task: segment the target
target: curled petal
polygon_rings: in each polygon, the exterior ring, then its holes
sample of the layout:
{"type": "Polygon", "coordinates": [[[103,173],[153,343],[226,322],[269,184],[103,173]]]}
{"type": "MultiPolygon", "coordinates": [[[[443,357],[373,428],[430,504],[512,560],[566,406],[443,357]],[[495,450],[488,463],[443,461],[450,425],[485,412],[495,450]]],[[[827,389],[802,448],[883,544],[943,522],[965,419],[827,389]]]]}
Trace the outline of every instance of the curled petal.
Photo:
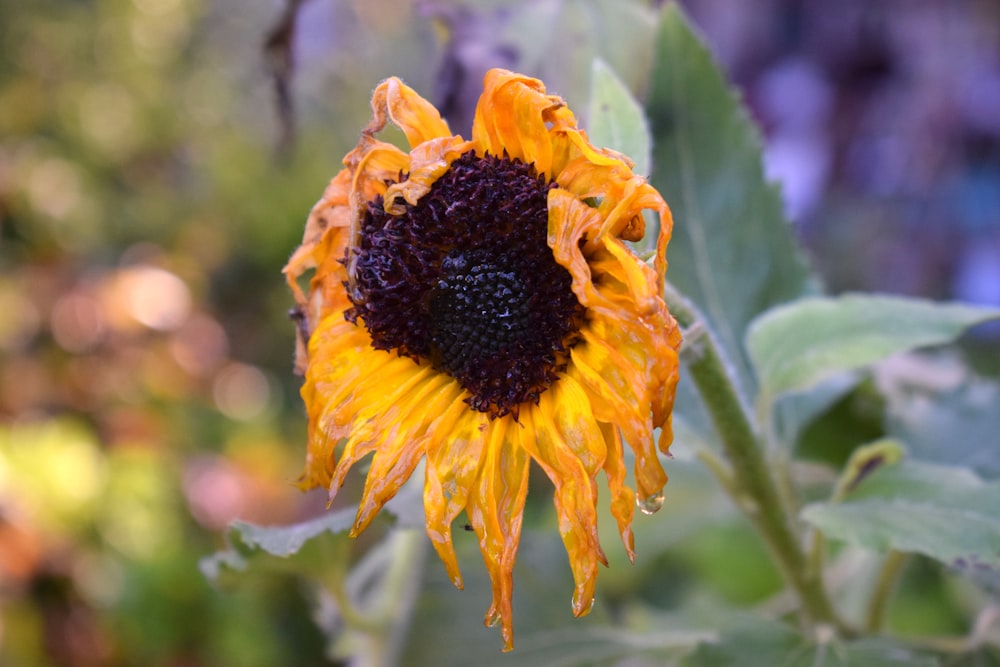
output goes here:
{"type": "Polygon", "coordinates": [[[373,93],[372,106],[375,122],[380,130],[385,124],[386,114],[404,132],[411,148],[415,148],[426,142],[439,138],[446,137],[451,134],[447,124],[435,107],[396,77],[391,77],[379,85],[373,93]]]}
{"type": "Polygon", "coordinates": [[[475,114],[472,131],[472,140],[477,147],[494,155],[507,155],[511,158],[534,164],[536,170],[541,174],[551,174],[553,158],[552,142],[546,123],[546,117],[552,110],[565,106],[560,98],[546,95],[544,84],[539,80],[504,70],[494,69],[486,75],[483,94],[475,114]]]}
{"type": "Polygon", "coordinates": [[[411,151],[408,177],[404,180],[389,186],[385,194],[385,210],[390,213],[399,214],[405,210],[405,206],[397,200],[401,199],[413,207],[428,192],[435,181],[450,168],[453,161],[470,150],[471,143],[464,141],[459,137],[444,137],[431,140],[415,148],[411,151]]]}
{"type": "Polygon", "coordinates": [[[424,499],[427,532],[453,583],[458,588],[462,588],[462,581],[451,537],[451,524],[465,506],[474,482],[479,474],[488,427],[488,418],[482,413],[469,410],[467,404],[456,400],[431,427],[430,438],[434,443],[427,445],[427,460],[424,499]]]}

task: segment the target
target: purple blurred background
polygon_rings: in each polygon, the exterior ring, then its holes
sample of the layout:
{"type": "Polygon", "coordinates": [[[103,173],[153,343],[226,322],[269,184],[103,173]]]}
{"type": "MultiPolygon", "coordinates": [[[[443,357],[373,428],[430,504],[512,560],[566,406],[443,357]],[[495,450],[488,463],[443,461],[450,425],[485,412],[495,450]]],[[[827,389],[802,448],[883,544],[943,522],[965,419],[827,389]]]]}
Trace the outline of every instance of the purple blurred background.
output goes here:
{"type": "Polygon", "coordinates": [[[832,291],[862,289],[1000,305],[1000,3],[993,0],[807,1],[780,0],[740,3],[727,0],[689,0],[683,3],[738,87],[767,136],[766,167],[770,176],[781,181],[789,215],[832,291]]]}

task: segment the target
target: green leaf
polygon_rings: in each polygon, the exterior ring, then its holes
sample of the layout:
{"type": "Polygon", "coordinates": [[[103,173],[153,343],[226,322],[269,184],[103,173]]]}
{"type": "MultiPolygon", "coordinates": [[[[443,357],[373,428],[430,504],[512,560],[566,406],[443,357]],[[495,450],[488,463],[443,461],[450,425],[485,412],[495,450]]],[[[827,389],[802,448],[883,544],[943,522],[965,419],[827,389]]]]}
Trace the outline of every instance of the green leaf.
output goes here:
{"type": "Polygon", "coordinates": [[[283,526],[261,526],[241,521],[234,521],[230,527],[230,538],[251,550],[259,549],[269,554],[280,557],[287,557],[298,552],[306,542],[327,531],[334,534],[349,530],[353,523],[356,511],[354,507],[324,514],[310,520],[295,524],[283,526]]]}
{"type": "Polygon", "coordinates": [[[885,400],[872,378],[866,378],[858,384],[860,373],[849,372],[830,379],[809,390],[784,396],[775,403],[776,420],[785,418],[786,405],[794,406],[824,398],[830,387],[857,385],[789,435],[787,427],[778,430],[780,441],[792,447],[796,458],[826,463],[838,468],[844,465],[856,447],[885,436],[884,420],[885,414],[885,400]]]}
{"type": "Polygon", "coordinates": [[[939,663],[935,658],[913,652],[890,640],[870,639],[846,642],[832,638],[814,642],[808,640],[792,627],[777,621],[740,614],[734,619],[723,619],[720,641],[703,644],[693,653],[681,662],[682,667],[826,667],[881,667],[902,666],[933,667],[939,663]]]}
{"type": "Polygon", "coordinates": [[[642,2],[634,0],[532,0],[522,3],[501,35],[504,44],[517,44],[520,56],[518,66],[545,81],[549,90],[566,97],[570,104],[582,108],[591,75],[591,62],[599,56],[624,77],[633,91],[648,75],[651,49],[655,32],[655,14],[642,2]],[[573,97],[582,94],[579,102],[573,97]]]}
{"type": "Polygon", "coordinates": [[[596,58],[592,64],[591,79],[591,94],[588,112],[588,136],[594,145],[613,149],[629,157],[635,162],[634,171],[639,174],[649,175],[651,140],[644,112],[627,87],[604,61],[596,58]]]}
{"type": "MultiPolygon", "coordinates": [[[[297,554],[306,543],[321,535],[345,533],[353,526],[358,507],[353,506],[331,512],[327,512],[314,518],[295,524],[280,526],[261,526],[242,521],[235,521],[230,524],[226,537],[228,548],[200,561],[200,567],[205,577],[213,581],[217,580],[224,569],[240,571],[246,569],[249,557],[263,553],[282,558],[286,558],[297,554]]],[[[425,524],[423,512],[421,474],[417,474],[405,483],[395,496],[384,505],[384,511],[394,516],[396,528],[423,528],[425,524]]]]}
{"type": "Polygon", "coordinates": [[[260,551],[278,557],[288,557],[297,553],[311,539],[328,532],[333,534],[345,532],[350,529],[353,524],[356,508],[349,508],[327,513],[300,523],[282,526],[261,526],[241,521],[231,522],[226,537],[228,548],[201,560],[200,569],[205,577],[213,581],[218,580],[224,569],[240,571],[246,569],[249,557],[260,551]]]}
{"type": "Polygon", "coordinates": [[[895,354],[917,348],[951,342],[970,326],[1000,316],[1000,310],[955,303],[944,303],[894,296],[850,294],[839,297],[812,297],[774,308],[755,319],[747,331],[747,348],[764,395],[772,400],[780,395],[809,389],[834,375],[866,366],[895,354]]]}
{"type": "Polygon", "coordinates": [[[780,442],[794,444],[807,430],[810,426],[831,412],[836,406],[853,392],[862,379],[853,374],[842,374],[818,385],[810,391],[787,396],[775,403],[775,432],[780,442]]]}
{"type": "Polygon", "coordinates": [[[949,467],[908,461],[894,466],[883,467],[861,480],[843,503],[818,503],[807,506],[802,513],[803,517],[830,537],[879,551],[895,550],[920,553],[960,569],[1000,569],[1000,516],[996,513],[1000,505],[1000,482],[987,483],[967,469],[949,467]]]}
{"type": "MultiPolygon", "coordinates": [[[[630,91],[643,91],[649,78],[657,13],[642,0],[429,0],[422,4],[429,13],[443,17],[450,27],[451,39],[446,56],[459,63],[470,79],[476,79],[490,67],[501,65],[541,79],[549,91],[564,98],[575,112],[582,113],[589,99],[593,59],[600,58],[618,73],[630,91]]],[[[471,121],[471,113],[480,91],[476,80],[467,86],[455,85],[463,78],[450,76],[446,67],[437,88],[459,94],[462,120],[471,121]]]]}
{"type": "MultiPolygon", "coordinates": [[[[689,651],[700,642],[712,637],[712,633],[708,631],[696,631],[661,628],[634,632],[614,625],[600,625],[583,628],[578,627],[529,633],[525,638],[516,640],[517,667],[542,667],[582,665],[616,665],[634,662],[638,664],[671,664],[670,656],[689,651]]],[[[504,656],[498,656],[494,650],[492,655],[474,663],[483,667],[509,665],[504,656]]]]}
{"type": "Polygon", "coordinates": [[[693,31],[676,3],[669,3],[662,12],[647,111],[654,137],[652,182],[670,203],[675,221],[673,237],[668,252],[669,265],[668,279],[701,309],[721,342],[745,389],[752,390],[754,385],[742,346],[745,327],[755,315],[774,305],[818,289],[791,233],[777,188],[764,180],[760,134],[708,51],[693,31]]]}
{"type": "Polygon", "coordinates": [[[920,357],[908,357],[879,367],[878,377],[887,399],[885,422],[887,432],[907,443],[907,449],[915,459],[969,467],[987,479],[1000,478],[1000,412],[1000,383],[974,375],[955,358],[929,358],[925,355],[920,357]]]}

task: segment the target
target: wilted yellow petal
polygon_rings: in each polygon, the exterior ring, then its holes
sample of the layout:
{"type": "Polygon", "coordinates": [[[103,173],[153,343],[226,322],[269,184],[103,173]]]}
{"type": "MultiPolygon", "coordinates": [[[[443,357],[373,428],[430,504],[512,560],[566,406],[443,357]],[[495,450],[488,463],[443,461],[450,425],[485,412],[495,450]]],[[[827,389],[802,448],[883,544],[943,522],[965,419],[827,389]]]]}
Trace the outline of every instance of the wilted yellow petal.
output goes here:
{"type": "Polygon", "coordinates": [[[553,482],[555,511],[575,583],[571,606],[575,615],[587,614],[592,604],[598,564],[607,562],[597,536],[597,476],[607,475],[612,513],[630,560],[635,556],[631,526],[637,498],[657,497],[667,479],[657,454],[671,443],[670,415],[677,381],[680,333],[661,296],[664,255],[672,224],[668,207],[622,155],[592,146],[570,110],[537,79],[502,70],[488,72],[468,141],[452,134],[434,107],[394,77],[375,88],[372,119],[310,216],[302,243],[284,270],[298,306],[298,368],[306,373],[302,393],[309,417],[309,445],[301,486],[338,489],[355,463],[374,453],[352,534],[362,531],[425,458],[424,503],[427,534],[456,587],[463,586],[450,530],[463,510],[478,538],[494,596],[485,621],[500,624],[505,651],[513,647],[513,574],[532,459],[553,482]],[[661,216],[654,270],[638,259],[623,241],[640,239],[647,209],[661,216]],[[408,153],[375,138],[390,121],[402,128],[410,145],[408,153]],[[635,492],[626,483],[625,445],[635,452],[635,492]],[[308,292],[299,284],[312,271],[308,292]]]}

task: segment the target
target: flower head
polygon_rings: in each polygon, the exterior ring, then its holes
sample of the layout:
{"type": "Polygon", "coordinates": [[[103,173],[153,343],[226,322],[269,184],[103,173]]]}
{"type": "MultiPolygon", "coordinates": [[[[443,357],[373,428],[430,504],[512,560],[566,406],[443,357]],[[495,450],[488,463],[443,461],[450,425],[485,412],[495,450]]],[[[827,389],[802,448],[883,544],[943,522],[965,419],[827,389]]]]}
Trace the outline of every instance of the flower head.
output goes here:
{"type": "Polygon", "coordinates": [[[284,269],[298,305],[300,331],[297,364],[306,377],[302,391],[309,417],[309,445],[302,487],[326,487],[332,500],[353,464],[374,452],[352,534],[359,534],[425,458],[424,501],[427,533],[455,585],[462,587],[450,526],[463,509],[477,535],[494,592],[486,623],[501,622],[506,651],[512,647],[512,572],[518,546],[531,460],[552,480],[559,526],[576,584],[571,607],[578,617],[591,609],[598,563],[607,563],[597,535],[596,478],[602,470],[607,477],[613,515],[630,559],[635,558],[631,528],[635,505],[656,510],[666,478],[656,451],[666,452],[672,438],[670,418],[678,374],[679,331],[661,296],[672,217],[663,199],[619,153],[592,146],[561,98],[547,94],[541,81],[496,68],[487,74],[469,140],[453,135],[434,107],[396,78],[385,80],[374,91],[372,120],[309,216],[303,242],[284,269]],[[645,209],[659,213],[660,223],[654,267],[640,261],[624,242],[643,238],[645,209]],[[409,153],[376,137],[390,120],[406,134],[409,153]],[[633,449],[635,491],[627,485],[623,446],[633,449]],[[311,269],[309,288],[303,292],[297,280],[311,269]]]}

